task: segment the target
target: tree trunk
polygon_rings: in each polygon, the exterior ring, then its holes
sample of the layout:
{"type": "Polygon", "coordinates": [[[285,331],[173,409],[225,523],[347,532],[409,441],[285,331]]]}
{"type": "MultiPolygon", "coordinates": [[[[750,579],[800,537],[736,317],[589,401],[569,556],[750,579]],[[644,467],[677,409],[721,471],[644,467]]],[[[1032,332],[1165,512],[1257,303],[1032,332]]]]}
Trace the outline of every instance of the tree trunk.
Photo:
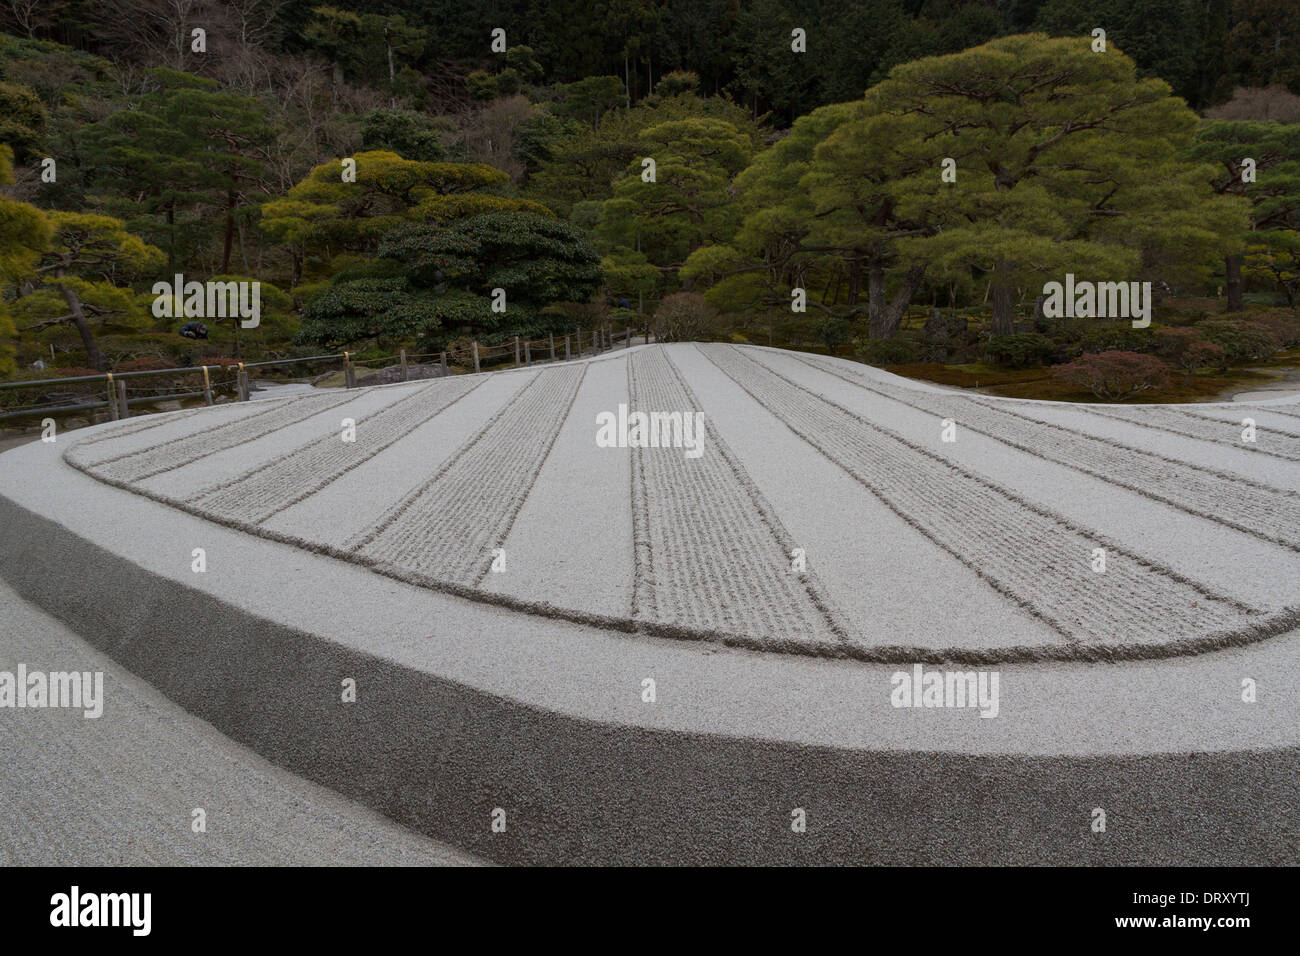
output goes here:
{"type": "Polygon", "coordinates": [[[222,273],[228,275],[233,246],[234,226],[233,212],[237,198],[235,193],[232,189],[228,193],[227,200],[226,221],[222,267],[222,273]]]}
{"type": "Polygon", "coordinates": [[[883,268],[872,266],[869,275],[869,323],[868,334],[870,339],[888,339],[897,333],[903,317],[922,281],[926,268],[922,265],[912,265],[901,281],[892,302],[886,305],[886,281],[883,268]]]}
{"type": "Polygon", "coordinates": [[[1244,311],[1242,271],[1243,255],[1239,253],[1225,257],[1226,276],[1227,310],[1231,312],[1244,311]]]}
{"type": "MultiPolygon", "coordinates": [[[[103,371],[107,369],[107,363],[92,333],[79,296],[70,288],[65,285],[62,289],[63,296],[87,352],[87,366],[98,371],[103,371]]],[[[59,269],[58,275],[61,279],[63,274],[59,269]]]]}
{"type": "Polygon", "coordinates": [[[868,335],[870,339],[886,338],[889,333],[883,329],[886,309],[886,279],[883,264],[874,260],[868,267],[868,335]]]}
{"type": "Polygon", "coordinates": [[[239,245],[244,274],[249,275],[253,274],[250,268],[245,241],[245,232],[242,220],[238,225],[238,229],[239,245]]]}
{"type": "Polygon", "coordinates": [[[991,335],[1011,335],[1014,331],[1014,307],[1015,287],[1010,265],[1006,263],[999,263],[995,270],[992,282],[992,316],[991,335]]]}
{"type": "Polygon", "coordinates": [[[849,281],[847,297],[847,304],[851,308],[857,305],[860,292],[861,281],[862,265],[860,260],[854,259],[849,262],[849,281]]]}
{"type": "Polygon", "coordinates": [[[886,338],[896,334],[903,318],[916,292],[920,287],[926,269],[925,265],[912,265],[908,270],[902,280],[898,289],[883,318],[883,325],[886,338]]]}

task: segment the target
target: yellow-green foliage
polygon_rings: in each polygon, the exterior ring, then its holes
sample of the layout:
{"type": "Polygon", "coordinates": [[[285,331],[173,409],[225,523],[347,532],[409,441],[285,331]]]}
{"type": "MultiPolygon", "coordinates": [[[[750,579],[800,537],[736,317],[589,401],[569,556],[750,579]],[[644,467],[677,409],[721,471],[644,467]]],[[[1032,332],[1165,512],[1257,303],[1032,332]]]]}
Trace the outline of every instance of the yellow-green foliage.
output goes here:
{"type": "Polygon", "coordinates": [[[11,342],[17,335],[16,328],[8,311],[8,304],[0,299],[0,376],[9,376],[15,371],[15,364],[14,360],[15,350],[11,342]]]}
{"type": "MultiPolygon", "coordinates": [[[[52,228],[45,214],[34,206],[0,196],[0,279],[10,284],[35,267],[41,251],[47,246],[52,233],[52,228]]],[[[0,186],[13,185],[13,153],[8,145],[0,144],[0,186]]]]}
{"type": "Polygon", "coordinates": [[[66,258],[69,272],[78,269],[97,274],[101,271],[98,267],[111,265],[128,273],[144,273],[161,268],[167,262],[163,252],[126,230],[123,220],[95,214],[55,211],[47,214],[53,229],[51,256],[66,258]]]}
{"type": "MultiPolygon", "coordinates": [[[[51,232],[50,224],[44,215],[35,207],[0,196],[0,279],[6,284],[12,284],[21,276],[31,271],[38,260],[40,251],[49,240],[51,232]]],[[[10,304],[0,299],[0,375],[11,375],[15,369],[14,357],[17,352],[11,343],[18,336],[10,304]]],[[[10,146],[0,144],[0,187],[13,184],[13,154],[10,146]]]]}
{"type": "Polygon", "coordinates": [[[508,185],[509,175],[482,163],[459,164],[408,160],[391,151],[377,150],[355,153],[356,182],[343,182],[343,160],[339,159],[315,167],[304,180],[290,189],[286,197],[263,204],[260,228],[278,240],[305,245],[335,242],[351,248],[371,249],[383,234],[403,223],[414,221],[446,222],[496,210],[522,210],[552,216],[540,203],[498,196],[485,191],[508,185]]]}

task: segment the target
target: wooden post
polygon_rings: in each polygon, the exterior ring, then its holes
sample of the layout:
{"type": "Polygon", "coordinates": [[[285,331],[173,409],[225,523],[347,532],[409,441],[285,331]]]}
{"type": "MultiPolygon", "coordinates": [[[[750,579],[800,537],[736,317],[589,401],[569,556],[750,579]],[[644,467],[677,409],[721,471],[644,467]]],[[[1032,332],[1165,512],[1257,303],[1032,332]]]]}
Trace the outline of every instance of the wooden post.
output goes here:
{"type": "Polygon", "coordinates": [[[440,365],[444,375],[448,374],[447,355],[446,351],[442,351],[440,354],[440,365]]]}
{"type": "Polygon", "coordinates": [[[520,364],[520,340],[519,336],[514,336],[514,343],[515,365],[518,368],[520,364]]]}
{"type": "Polygon", "coordinates": [[[631,340],[631,330],[630,326],[625,328],[625,339],[624,348],[629,348],[631,340]]]}
{"type": "Polygon", "coordinates": [[[556,358],[555,342],[553,333],[548,333],[549,337],[550,360],[554,362],[556,358]]]}
{"type": "Polygon", "coordinates": [[[472,348],[475,373],[480,372],[480,364],[479,349],[477,341],[472,341],[472,348]]]}
{"type": "Polygon", "coordinates": [[[116,397],[116,392],[112,372],[107,372],[107,385],[108,407],[111,420],[116,421],[119,419],[119,410],[116,397]]]}
{"type": "Polygon", "coordinates": [[[531,365],[531,346],[529,340],[524,340],[524,365],[531,365]]]}
{"type": "Polygon", "coordinates": [[[119,378],[116,382],[116,397],[120,410],[120,419],[126,419],[129,417],[129,409],[126,392],[126,381],[119,378]]]}
{"type": "Polygon", "coordinates": [[[400,361],[402,369],[402,381],[409,381],[409,369],[407,361],[407,354],[404,348],[400,350],[400,361]]]}
{"type": "Polygon", "coordinates": [[[211,387],[210,378],[207,365],[202,365],[202,371],[204,383],[203,389],[205,404],[211,407],[214,403],[211,387]]]}
{"type": "Polygon", "coordinates": [[[564,340],[565,350],[565,360],[567,361],[571,359],[570,336],[566,335],[564,340]]]}
{"type": "Polygon", "coordinates": [[[595,329],[593,329],[592,336],[592,343],[593,351],[599,351],[598,336],[598,331],[595,329]]]}
{"type": "Polygon", "coordinates": [[[250,386],[249,375],[243,363],[240,362],[237,377],[238,401],[245,402],[250,400],[250,386]]]}
{"type": "Polygon", "coordinates": [[[344,365],[345,387],[350,389],[356,387],[355,370],[350,358],[350,352],[344,352],[344,365]]]}

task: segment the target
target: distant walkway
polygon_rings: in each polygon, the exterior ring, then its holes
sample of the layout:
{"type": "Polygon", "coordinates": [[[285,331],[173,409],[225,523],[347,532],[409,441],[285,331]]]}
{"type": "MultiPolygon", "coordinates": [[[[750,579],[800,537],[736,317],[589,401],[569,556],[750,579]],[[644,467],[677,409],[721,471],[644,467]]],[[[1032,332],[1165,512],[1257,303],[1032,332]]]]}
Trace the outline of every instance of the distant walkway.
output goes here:
{"type": "Polygon", "coordinates": [[[1287,367],[1280,369],[1273,368],[1249,369],[1249,371],[1282,372],[1281,377],[1271,382],[1261,384],[1245,389],[1238,388],[1229,390],[1221,395],[1216,397],[1215,401],[1232,401],[1237,402],[1260,401],[1289,397],[1300,394],[1300,371],[1293,367],[1287,367]]]}
{"type": "Polygon", "coordinates": [[[104,672],[104,713],[97,719],[85,719],[80,709],[0,710],[0,865],[473,865],[476,859],[405,829],[375,813],[273,765],[186,712],[15,593],[0,580],[0,670],[15,672],[20,661],[31,671],[91,670],[104,672]],[[191,832],[192,811],[199,806],[206,811],[207,833],[191,832]]]}

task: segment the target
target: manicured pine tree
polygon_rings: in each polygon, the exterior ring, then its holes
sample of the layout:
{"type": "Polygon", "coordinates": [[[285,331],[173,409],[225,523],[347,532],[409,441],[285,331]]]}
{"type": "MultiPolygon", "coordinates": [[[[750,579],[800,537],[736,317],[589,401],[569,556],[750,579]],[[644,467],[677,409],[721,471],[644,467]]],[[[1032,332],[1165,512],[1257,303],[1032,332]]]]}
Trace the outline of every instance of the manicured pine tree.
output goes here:
{"type": "MultiPolygon", "coordinates": [[[[1284,289],[1288,263],[1294,263],[1300,222],[1300,125],[1271,122],[1207,120],[1200,125],[1195,139],[1184,152],[1191,159],[1211,164],[1212,186],[1217,195],[1241,197],[1249,204],[1249,250],[1254,266],[1267,273],[1275,270],[1284,289]]],[[[1224,257],[1228,312],[1244,310],[1243,266],[1248,249],[1235,248],[1224,257]]]]}

